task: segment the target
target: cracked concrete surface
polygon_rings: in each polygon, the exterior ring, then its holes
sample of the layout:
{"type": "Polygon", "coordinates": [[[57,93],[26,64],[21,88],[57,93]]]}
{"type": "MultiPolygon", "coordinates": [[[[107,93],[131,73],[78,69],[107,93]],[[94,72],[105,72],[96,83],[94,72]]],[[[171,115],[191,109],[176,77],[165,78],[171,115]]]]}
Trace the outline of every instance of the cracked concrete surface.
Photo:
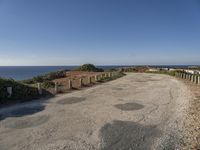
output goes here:
{"type": "Polygon", "coordinates": [[[96,150],[100,149],[107,150],[143,150],[171,148],[177,148],[176,139],[179,139],[179,135],[183,124],[184,117],[184,113],[187,108],[188,101],[190,97],[186,87],[183,83],[170,76],[154,74],[149,74],[131,73],[119,79],[87,89],[55,97],[45,101],[37,101],[21,104],[7,108],[2,108],[0,111],[0,150],[36,150],[96,150]],[[173,140],[168,137],[174,137],[173,140]]]}

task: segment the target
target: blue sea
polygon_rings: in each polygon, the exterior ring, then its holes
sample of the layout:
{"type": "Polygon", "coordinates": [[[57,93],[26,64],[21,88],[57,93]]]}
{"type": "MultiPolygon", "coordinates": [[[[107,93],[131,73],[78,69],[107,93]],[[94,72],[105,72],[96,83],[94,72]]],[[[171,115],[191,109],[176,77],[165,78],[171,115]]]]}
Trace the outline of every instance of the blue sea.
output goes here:
{"type": "MultiPolygon", "coordinates": [[[[15,80],[20,80],[29,79],[35,76],[44,74],[55,71],[62,70],[71,70],[79,66],[0,66],[0,77],[7,78],[11,78],[15,80]]],[[[115,68],[118,66],[97,66],[104,69],[110,69],[115,68]]]]}
{"type": "MultiPolygon", "coordinates": [[[[17,80],[22,80],[31,78],[35,76],[40,75],[51,72],[61,70],[71,70],[77,67],[78,66],[0,66],[0,77],[7,78],[11,78],[17,80]]],[[[99,68],[108,69],[123,67],[131,67],[129,66],[98,66],[99,68]]],[[[167,67],[172,68],[174,67],[179,68],[183,68],[188,66],[156,66],[159,67],[167,67]]]]}

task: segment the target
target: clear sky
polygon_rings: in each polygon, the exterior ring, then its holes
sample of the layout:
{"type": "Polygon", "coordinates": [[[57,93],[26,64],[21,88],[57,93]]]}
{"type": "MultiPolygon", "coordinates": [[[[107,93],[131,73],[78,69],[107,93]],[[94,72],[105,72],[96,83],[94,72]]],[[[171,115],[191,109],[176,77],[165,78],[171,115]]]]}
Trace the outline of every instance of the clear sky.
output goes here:
{"type": "Polygon", "coordinates": [[[97,65],[141,65],[148,64],[152,65],[193,64],[200,64],[200,0],[0,0],[0,66],[9,65],[78,65],[84,63],[93,63],[97,65]]]}

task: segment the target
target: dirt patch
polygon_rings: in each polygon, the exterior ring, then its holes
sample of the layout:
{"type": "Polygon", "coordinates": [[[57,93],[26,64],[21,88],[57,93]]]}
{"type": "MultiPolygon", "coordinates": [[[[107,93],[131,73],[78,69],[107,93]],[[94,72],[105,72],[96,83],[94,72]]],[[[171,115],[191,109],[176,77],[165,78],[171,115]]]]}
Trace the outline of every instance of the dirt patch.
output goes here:
{"type": "Polygon", "coordinates": [[[117,87],[116,88],[112,88],[112,90],[123,90],[123,88],[117,87]]]}
{"type": "Polygon", "coordinates": [[[45,116],[41,116],[33,117],[25,118],[13,120],[9,120],[4,122],[3,124],[6,128],[21,129],[33,127],[39,126],[39,125],[43,124],[49,120],[49,116],[43,115],[45,116]]]}
{"type": "Polygon", "coordinates": [[[159,136],[160,135],[160,131],[155,127],[157,126],[144,126],[140,124],[134,122],[128,121],[122,121],[116,120],[112,122],[114,123],[108,123],[106,124],[101,128],[99,136],[100,136],[101,141],[100,148],[103,150],[121,150],[136,149],[138,150],[151,149],[152,143],[155,137],[159,136]]]}
{"type": "Polygon", "coordinates": [[[144,106],[140,104],[136,103],[126,103],[124,104],[119,104],[115,105],[115,107],[124,111],[129,111],[138,110],[144,108],[144,106]]]}
{"type": "Polygon", "coordinates": [[[70,104],[79,103],[86,100],[86,98],[84,97],[69,97],[71,98],[64,99],[57,102],[59,104],[70,104]]]}
{"type": "Polygon", "coordinates": [[[125,101],[122,99],[118,99],[118,101],[125,101]]]}
{"type": "Polygon", "coordinates": [[[133,82],[148,82],[148,80],[136,80],[133,82]]]}
{"type": "Polygon", "coordinates": [[[150,82],[159,81],[161,80],[152,79],[149,79],[145,80],[137,80],[133,82],[150,82]]]}

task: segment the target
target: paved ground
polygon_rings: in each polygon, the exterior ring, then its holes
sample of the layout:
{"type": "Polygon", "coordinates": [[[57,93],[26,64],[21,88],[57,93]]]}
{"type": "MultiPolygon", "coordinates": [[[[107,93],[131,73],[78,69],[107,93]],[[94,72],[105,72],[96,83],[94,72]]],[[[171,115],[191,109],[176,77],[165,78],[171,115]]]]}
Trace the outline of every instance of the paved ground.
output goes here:
{"type": "Polygon", "coordinates": [[[58,96],[54,98],[44,101],[40,101],[17,105],[4,109],[0,109],[0,150],[49,150],[93,150],[98,149],[109,150],[143,150],[171,148],[178,147],[177,140],[181,138],[180,134],[183,123],[184,113],[187,107],[190,96],[186,86],[180,81],[165,75],[143,74],[130,74],[120,79],[80,91],[58,96]]]}
{"type": "Polygon", "coordinates": [[[189,81],[183,79],[179,79],[182,81],[186,84],[188,88],[191,92],[192,97],[190,100],[189,110],[186,117],[186,122],[184,126],[185,129],[184,134],[184,138],[183,138],[185,142],[184,143],[183,150],[200,150],[200,85],[195,84],[189,81]]]}

